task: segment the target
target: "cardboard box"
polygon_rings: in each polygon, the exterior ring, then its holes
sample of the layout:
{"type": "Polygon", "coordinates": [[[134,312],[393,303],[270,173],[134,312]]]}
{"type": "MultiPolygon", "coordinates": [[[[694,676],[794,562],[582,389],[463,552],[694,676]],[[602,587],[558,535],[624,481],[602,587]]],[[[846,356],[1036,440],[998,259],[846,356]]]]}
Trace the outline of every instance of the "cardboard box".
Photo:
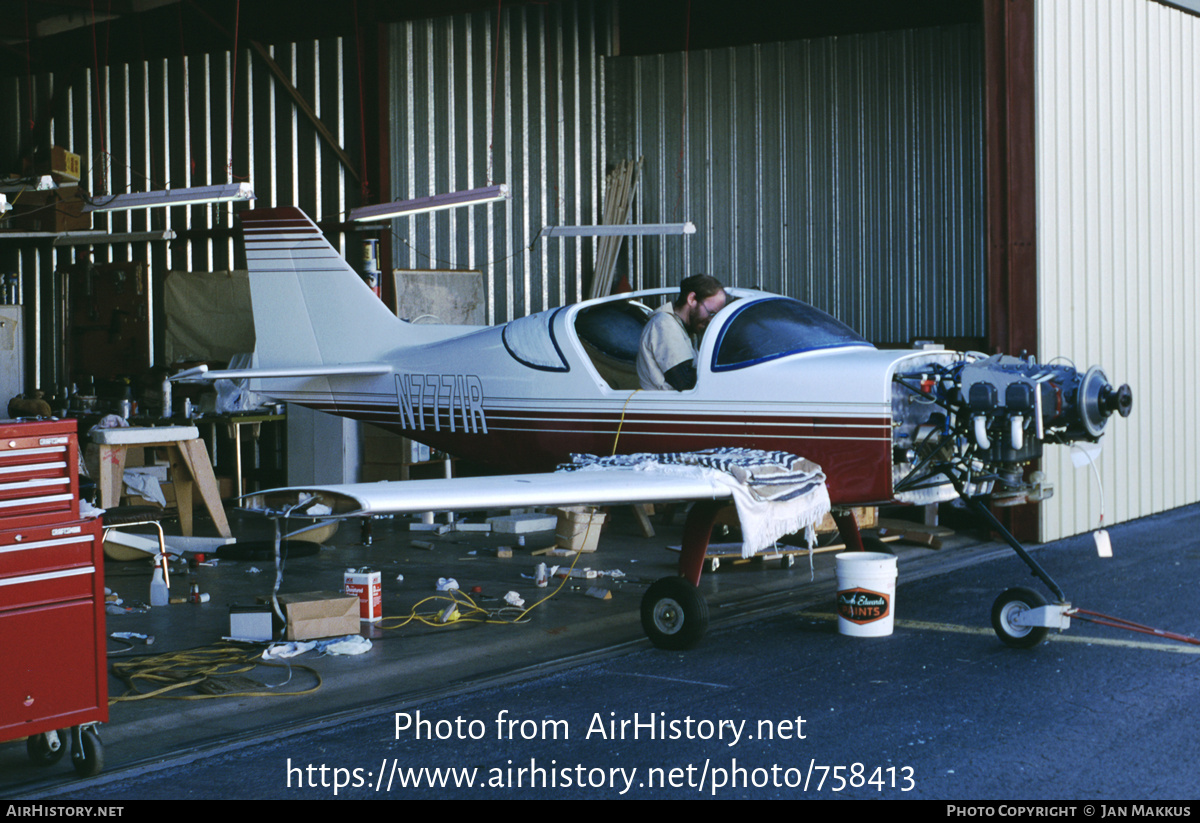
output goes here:
{"type": "Polygon", "coordinates": [[[77,186],[61,186],[57,189],[41,191],[27,190],[15,196],[9,222],[12,228],[24,231],[48,232],[85,231],[92,228],[92,214],[82,212],[84,203],[77,195],[77,186]]]}
{"type": "MultiPolygon", "coordinates": [[[[154,507],[159,505],[154,501],[147,499],[139,495],[130,493],[123,486],[122,497],[122,505],[154,507]]],[[[166,508],[173,508],[177,506],[177,498],[174,485],[171,481],[163,482],[159,481],[166,508]]],[[[203,504],[202,498],[193,491],[193,509],[203,504]]]]}
{"type": "Polygon", "coordinates": [[[287,618],[286,639],[290,641],[342,636],[359,633],[359,601],[357,597],[333,592],[307,592],[291,594],[279,594],[278,598],[287,618]]]}
{"type": "MultiPolygon", "coordinates": [[[[876,527],[878,516],[878,507],[866,506],[868,507],[855,507],[851,508],[860,529],[868,529],[876,527]]],[[[815,529],[820,533],[828,533],[837,531],[837,526],[830,514],[826,514],[821,522],[815,529]]]]}
{"type": "Polygon", "coordinates": [[[597,550],[598,540],[607,515],[595,511],[594,507],[580,506],[550,509],[551,513],[557,514],[556,543],[559,547],[579,552],[593,552],[597,550]]]}
{"type": "Polygon", "coordinates": [[[423,463],[435,462],[433,453],[429,447],[383,429],[367,424],[362,427],[362,453],[361,476],[362,482],[376,482],[382,480],[395,480],[404,477],[405,467],[423,463]]]}
{"type": "Polygon", "coordinates": [[[155,477],[160,483],[167,482],[169,478],[169,465],[157,464],[146,466],[134,467],[126,464],[125,469],[130,472],[134,472],[155,477]]]}
{"type": "Polygon", "coordinates": [[[359,613],[360,621],[369,622],[377,622],[382,620],[382,602],[381,571],[365,569],[347,570],[344,575],[344,594],[357,597],[360,607],[359,613]]]}
{"type": "Polygon", "coordinates": [[[72,153],[61,147],[53,146],[51,150],[49,171],[54,180],[58,182],[78,183],[81,176],[80,170],[81,166],[79,155],[72,153]]]}

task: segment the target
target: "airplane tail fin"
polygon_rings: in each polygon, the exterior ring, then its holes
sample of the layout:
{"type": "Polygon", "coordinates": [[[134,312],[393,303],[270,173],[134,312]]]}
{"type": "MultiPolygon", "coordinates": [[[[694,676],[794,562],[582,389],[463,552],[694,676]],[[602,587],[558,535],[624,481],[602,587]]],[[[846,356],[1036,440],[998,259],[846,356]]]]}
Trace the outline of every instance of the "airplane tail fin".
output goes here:
{"type": "Polygon", "coordinates": [[[410,325],[395,317],[322,234],[313,221],[299,209],[289,208],[254,209],[241,212],[250,282],[259,368],[268,368],[356,363],[380,359],[399,345],[412,342],[410,325]]]}

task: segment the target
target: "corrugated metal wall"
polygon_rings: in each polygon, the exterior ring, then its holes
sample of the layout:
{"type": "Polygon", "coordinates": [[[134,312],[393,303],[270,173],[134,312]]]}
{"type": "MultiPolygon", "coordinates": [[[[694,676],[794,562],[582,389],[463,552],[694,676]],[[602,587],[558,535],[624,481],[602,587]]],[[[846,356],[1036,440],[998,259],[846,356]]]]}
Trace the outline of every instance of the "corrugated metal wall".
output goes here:
{"type": "MultiPolygon", "coordinates": [[[[80,154],[89,192],[120,192],[250,181],[256,191],[258,207],[297,204],[316,219],[335,218],[347,208],[347,188],[356,186],[334,154],[257,57],[247,48],[235,60],[230,52],[110,66],[71,74],[43,74],[6,83],[0,114],[6,124],[48,123],[49,142],[80,154]]],[[[147,259],[152,277],[161,279],[171,270],[219,271],[235,268],[232,213],[228,205],[121,212],[94,216],[93,229],[117,232],[171,229],[180,236],[172,242],[147,242],[94,246],[93,263],[147,259]]],[[[267,49],[357,164],[360,151],[359,85],[353,44],[334,38],[267,49]]],[[[30,322],[37,319],[34,377],[40,386],[60,385],[62,377],[52,354],[60,334],[53,308],[59,299],[51,273],[75,259],[72,247],[53,248],[48,240],[30,242],[6,240],[0,245],[0,268],[22,274],[22,295],[30,322]]],[[[6,161],[15,160],[23,134],[9,131],[0,149],[6,161]]]]}
{"type": "Polygon", "coordinates": [[[398,24],[391,29],[392,199],[406,199],[503,183],[511,186],[512,201],[393,220],[395,268],[483,270],[487,284],[488,322],[501,322],[579,299],[593,266],[594,240],[536,239],[543,226],[596,223],[601,210],[605,172],[605,150],[601,133],[606,119],[604,75],[600,58],[609,52],[608,3],[533,4],[504,10],[498,18],[490,12],[398,24]]]}
{"type": "MultiPolygon", "coordinates": [[[[1197,501],[1200,496],[1200,357],[1197,222],[1200,217],[1200,104],[1200,18],[1147,0],[1044,0],[1037,5],[1038,243],[1040,351],[1070,357],[1081,367],[1099,362],[1112,380],[1130,382],[1136,400],[1131,418],[1110,423],[1099,463],[1106,522],[1121,521],[1197,501]]],[[[1060,491],[1043,508],[1044,540],[1094,529],[1101,514],[1101,495],[1089,470],[1073,470],[1065,450],[1055,450],[1044,463],[1060,491]]]]}
{"type": "Polygon", "coordinates": [[[690,238],[646,238],[632,243],[632,282],[647,286],[672,285],[688,274],[705,270],[734,285],[762,287],[810,301],[878,341],[905,342],[916,336],[982,337],[986,334],[984,262],[983,73],[981,30],[973,26],[875,33],[679,54],[609,59],[609,158],[645,156],[645,171],[635,214],[643,223],[693,221],[699,232],[690,238]]]}

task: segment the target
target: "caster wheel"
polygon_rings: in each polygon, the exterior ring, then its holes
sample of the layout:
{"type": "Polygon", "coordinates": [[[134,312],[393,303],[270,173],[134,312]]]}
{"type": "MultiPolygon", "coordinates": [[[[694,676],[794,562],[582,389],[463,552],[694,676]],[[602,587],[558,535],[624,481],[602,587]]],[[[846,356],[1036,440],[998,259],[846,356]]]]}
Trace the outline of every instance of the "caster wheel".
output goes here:
{"type": "Polygon", "coordinates": [[[59,762],[67,751],[68,735],[66,729],[27,737],[27,752],[30,759],[34,764],[41,766],[50,766],[59,762]]]}
{"type": "Polygon", "coordinates": [[[77,774],[83,777],[96,776],[103,768],[104,763],[103,754],[103,745],[94,727],[78,728],[73,733],[72,761],[77,774]]]}

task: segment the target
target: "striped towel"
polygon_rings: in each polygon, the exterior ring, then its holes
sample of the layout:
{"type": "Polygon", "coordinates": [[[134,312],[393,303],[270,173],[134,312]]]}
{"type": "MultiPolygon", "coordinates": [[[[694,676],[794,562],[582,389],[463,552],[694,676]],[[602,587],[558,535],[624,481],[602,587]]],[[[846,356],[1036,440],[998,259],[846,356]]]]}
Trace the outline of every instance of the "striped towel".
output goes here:
{"type": "Polygon", "coordinates": [[[571,455],[574,462],[558,467],[562,471],[628,469],[662,473],[700,474],[728,486],[731,490],[743,533],[742,556],[747,557],[774,546],[777,538],[804,530],[810,548],[815,543],[815,527],[831,508],[823,470],[813,462],[785,452],[730,448],[719,448],[694,452],[659,454],[637,454],[602,457],[591,455],[571,455]]]}

